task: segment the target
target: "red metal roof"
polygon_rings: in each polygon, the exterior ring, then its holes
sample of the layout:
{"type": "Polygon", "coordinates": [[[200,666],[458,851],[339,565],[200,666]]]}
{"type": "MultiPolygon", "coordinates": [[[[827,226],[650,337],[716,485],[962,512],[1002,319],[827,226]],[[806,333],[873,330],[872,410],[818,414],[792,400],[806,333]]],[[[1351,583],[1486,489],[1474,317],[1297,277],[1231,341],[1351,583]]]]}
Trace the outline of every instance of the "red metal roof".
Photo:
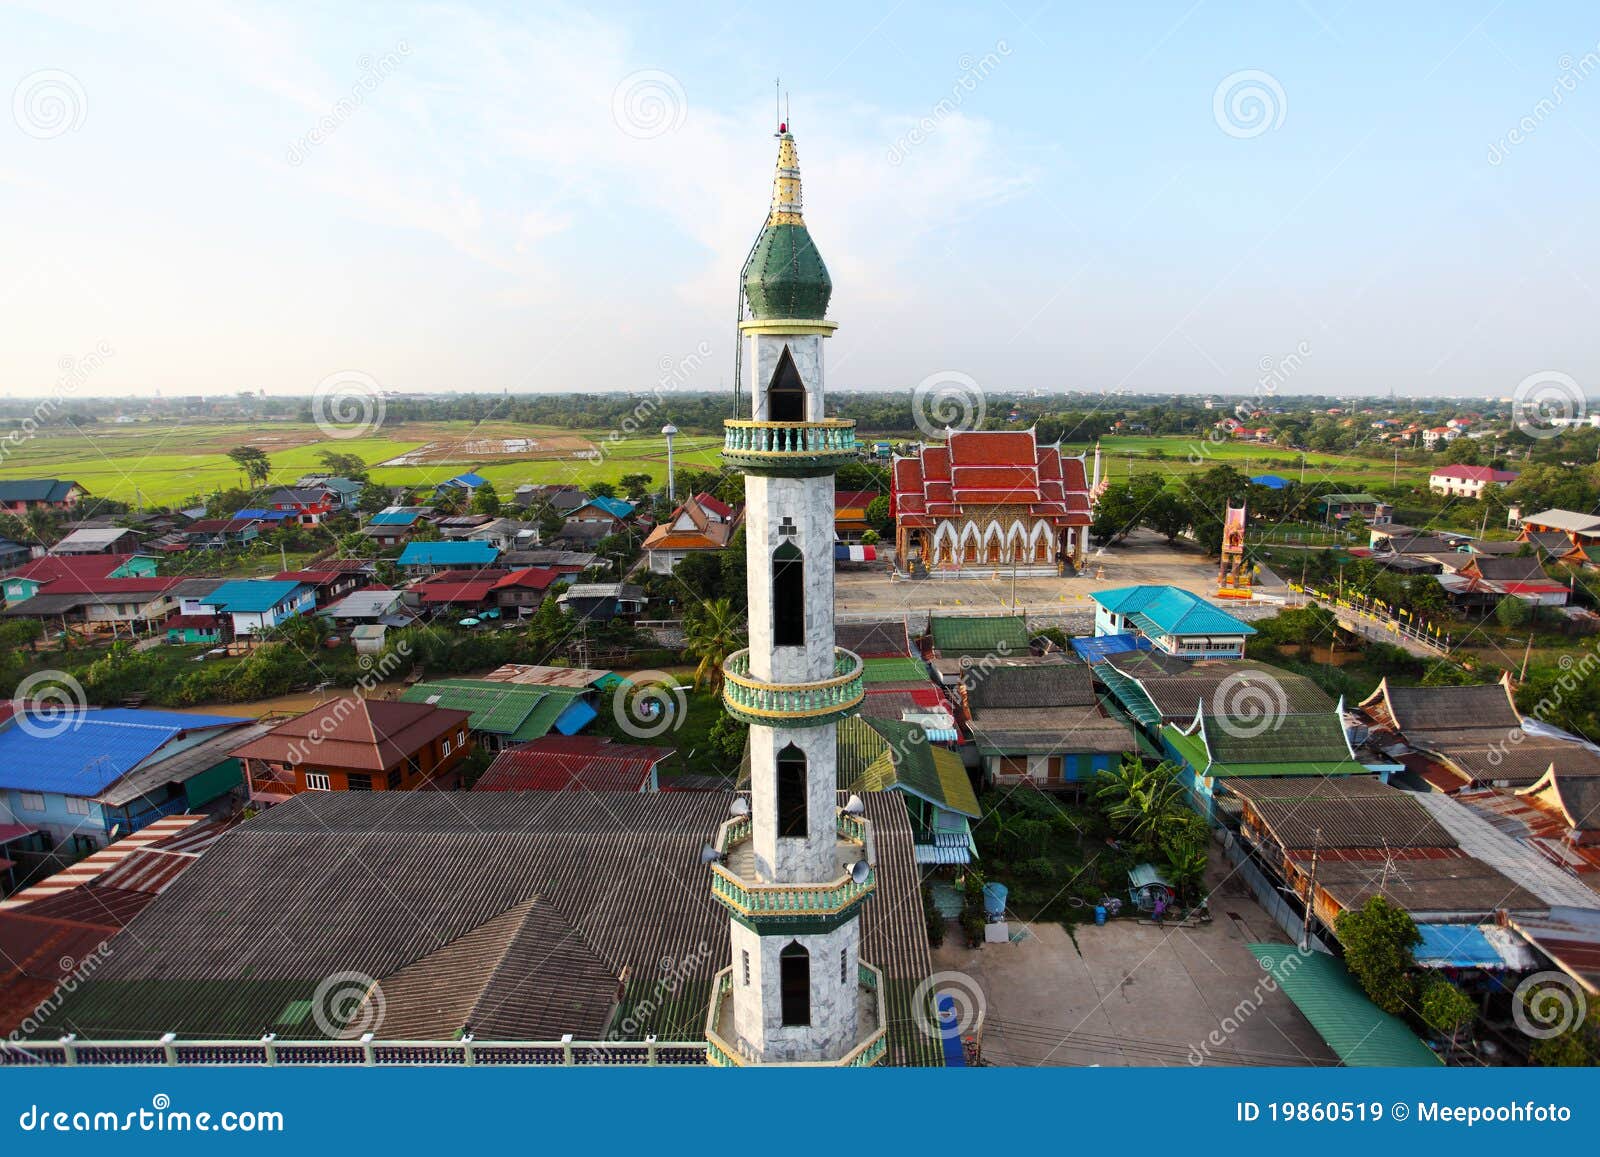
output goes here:
{"type": "Polygon", "coordinates": [[[498,584],[496,578],[463,582],[426,583],[415,588],[423,605],[476,604],[487,600],[498,584]]]}
{"type": "Polygon", "coordinates": [[[474,785],[473,791],[606,791],[637,792],[647,788],[652,767],[673,753],[674,749],[611,742],[599,736],[549,736],[501,753],[474,785]]]}

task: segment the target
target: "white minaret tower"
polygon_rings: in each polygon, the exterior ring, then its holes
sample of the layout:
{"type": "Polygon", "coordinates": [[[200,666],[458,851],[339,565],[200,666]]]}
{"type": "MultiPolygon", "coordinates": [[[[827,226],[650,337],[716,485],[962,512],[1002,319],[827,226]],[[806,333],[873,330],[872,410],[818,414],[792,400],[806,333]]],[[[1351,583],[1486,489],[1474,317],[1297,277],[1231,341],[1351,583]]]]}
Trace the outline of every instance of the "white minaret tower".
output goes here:
{"type": "Polygon", "coordinates": [[[799,169],[793,137],[782,123],[771,213],[743,273],[743,292],[750,314],[739,322],[752,419],[726,421],[724,458],[745,475],[750,648],[730,656],[724,667],[726,708],[750,725],[751,790],[708,848],[714,894],[731,912],[732,962],[718,977],[707,1020],[708,1056],[719,1065],[812,1062],[867,1066],[884,1056],[885,1030],[881,976],[860,954],[859,907],[875,888],[873,835],[857,801],[837,806],[836,722],[857,709],[863,697],[862,660],[834,645],[834,470],[857,456],[853,421],[825,418],[823,341],[837,326],[824,319],[832,283],[802,219],[799,169]]]}

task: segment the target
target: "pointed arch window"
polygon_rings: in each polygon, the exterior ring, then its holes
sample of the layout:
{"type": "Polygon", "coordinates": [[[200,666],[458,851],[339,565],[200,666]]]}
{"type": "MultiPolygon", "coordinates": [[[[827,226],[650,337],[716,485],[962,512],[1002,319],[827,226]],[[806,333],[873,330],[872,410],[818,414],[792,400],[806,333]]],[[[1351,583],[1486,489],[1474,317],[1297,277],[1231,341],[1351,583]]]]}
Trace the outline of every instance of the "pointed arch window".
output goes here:
{"type": "Polygon", "coordinates": [[[782,542],[772,553],[772,620],[773,642],[774,646],[805,646],[805,582],[803,553],[791,542],[782,542]]]}
{"type": "Polygon", "coordinates": [[[795,940],[780,951],[781,1023],[787,1027],[804,1027],[810,1025],[810,963],[808,951],[795,940]]]}
{"type": "Polygon", "coordinates": [[[805,753],[792,742],[777,754],[777,800],[778,834],[779,838],[806,838],[808,829],[807,762],[805,753]]]}
{"type": "Polygon", "coordinates": [[[777,422],[804,422],[806,418],[806,397],[804,385],[795,366],[789,347],[785,345],[772,378],[769,383],[767,397],[767,420],[777,422]]]}

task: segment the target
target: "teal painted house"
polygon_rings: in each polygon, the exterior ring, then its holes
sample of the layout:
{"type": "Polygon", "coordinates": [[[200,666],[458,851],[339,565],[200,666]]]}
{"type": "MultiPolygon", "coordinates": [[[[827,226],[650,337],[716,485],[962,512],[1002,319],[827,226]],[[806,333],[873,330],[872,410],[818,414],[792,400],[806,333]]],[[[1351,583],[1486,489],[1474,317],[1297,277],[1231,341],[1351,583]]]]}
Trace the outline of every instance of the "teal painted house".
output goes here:
{"type": "Polygon", "coordinates": [[[1118,588],[1090,595],[1097,605],[1095,620],[1095,636],[1134,634],[1147,638],[1154,648],[1166,654],[1188,659],[1242,658],[1247,638],[1257,632],[1245,622],[1186,590],[1171,586],[1151,585],[1118,588]]]}

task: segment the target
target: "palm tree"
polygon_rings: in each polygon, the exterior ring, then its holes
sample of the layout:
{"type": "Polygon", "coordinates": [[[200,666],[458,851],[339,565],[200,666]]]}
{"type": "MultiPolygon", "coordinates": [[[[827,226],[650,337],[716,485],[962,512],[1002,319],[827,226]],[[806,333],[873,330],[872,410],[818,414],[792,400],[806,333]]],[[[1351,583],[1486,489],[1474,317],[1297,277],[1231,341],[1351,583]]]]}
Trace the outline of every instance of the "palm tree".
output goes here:
{"type": "Polygon", "coordinates": [[[719,688],[722,681],[722,667],[728,656],[745,645],[739,613],[735,611],[729,598],[723,598],[700,603],[685,615],[685,654],[698,663],[695,675],[695,687],[709,684],[714,689],[719,688]]]}
{"type": "Polygon", "coordinates": [[[1115,770],[1103,770],[1098,773],[1094,797],[1121,833],[1143,843],[1153,844],[1164,822],[1173,814],[1184,810],[1184,790],[1179,779],[1181,768],[1167,761],[1154,768],[1147,768],[1138,759],[1128,759],[1115,770]]]}
{"type": "Polygon", "coordinates": [[[250,446],[239,446],[228,451],[227,456],[240,470],[248,485],[258,485],[265,482],[270,473],[270,462],[265,452],[258,447],[250,446]]]}

